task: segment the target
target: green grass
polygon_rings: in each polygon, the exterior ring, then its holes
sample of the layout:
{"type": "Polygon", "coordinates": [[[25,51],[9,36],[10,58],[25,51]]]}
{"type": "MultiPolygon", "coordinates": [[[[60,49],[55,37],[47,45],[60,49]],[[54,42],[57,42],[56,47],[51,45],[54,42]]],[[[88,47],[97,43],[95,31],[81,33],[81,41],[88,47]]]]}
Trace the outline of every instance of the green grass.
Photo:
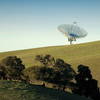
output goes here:
{"type": "Polygon", "coordinates": [[[97,42],[93,42],[81,44],[70,45],[58,46],[47,47],[41,48],[31,49],[25,50],[21,50],[8,52],[0,53],[0,60],[6,57],[7,56],[11,56],[15,55],[21,58],[22,58],[23,62],[26,66],[27,67],[34,66],[32,65],[36,65],[39,63],[34,60],[34,57],[39,54],[50,54],[56,58],[60,58],[64,59],[67,63],[71,64],[74,69],[76,69],[79,64],[82,64],[90,66],[91,69],[94,77],[95,78],[100,81],[100,67],[99,69],[100,65],[100,41],[95,41],[97,42]]]}
{"type": "Polygon", "coordinates": [[[2,80],[0,80],[0,100],[76,100],[74,99],[79,100],[89,100],[91,99],[87,99],[84,97],[79,97],[81,96],[71,94],[66,92],[65,94],[65,92],[54,90],[56,89],[46,88],[38,85],[34,85],[26,84],[21,82],[17,82],[2,80]]]}

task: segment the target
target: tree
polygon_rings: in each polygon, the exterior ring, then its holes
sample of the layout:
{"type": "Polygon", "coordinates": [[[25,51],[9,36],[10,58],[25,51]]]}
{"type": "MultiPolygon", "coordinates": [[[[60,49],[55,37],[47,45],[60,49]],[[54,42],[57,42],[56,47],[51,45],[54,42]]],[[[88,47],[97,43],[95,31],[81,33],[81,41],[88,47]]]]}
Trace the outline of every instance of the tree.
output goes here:
{"type": "Polygon", "coordinates": [[[36,59],[41,62],[42,60],[42,64],[45,66],[41,67],[40,68],[38,71],[37,70],[35,74],[38,74],[35,76],[39,77],[37,79],[48,82],[52,83],[57,84],[59,88],[63,87],[64,90],[65,88],[65,86],[69,84],[67,83],[70,83],[71,79],[72,81],[76,73],[75,72],[71,67],[71,65],[67,63],[62,59],[59,58],[55,59],[51,55],[47,55],[43,56],[38,55],[37,54],[36,59]]]}
{"type": "Polygon", "coordinates": [[[99,100],[100,98],[100,94],[99,89],[97,84],[97,80],[93,79],[92,76],[91,71],[88,66],[83,65],[79,65],[78,68],[78,73],[75,77],[76,83],[76,87],[73,91],[73,93],[80,94],[78,95],[83,95],[87,97],[90,97],[94,100],[99,100]]]}
{"type": "Polygon", "coordinates": [[[54,67],[57,73],[56,77],[57,75],[57,78],[54,80],[56,80],[58,85],[59,85],[59,89],[61,87],[63,87],[63,91],[64,90],[66,86],[70,85],[70,83],[72,83],[72,79],[73,80],[76,73],[75,72],[71,67],[71,65],[65,62],[63,61],[65,60],[60,59],[56,59],[55,67],[54,67]],[[58,77],[58,76],[59,76],[60,77],[58,77]]]}
{"type": "Polygon", "coordinates": [[[22,60],[16,56],[9,56],[5,58],[1,61],[1,65],[4,66],[4,70],[5,68],[4,73],[6,74],[6,78],[11,80],[12,79],[20,79],[22,74],[22,72],[25,68],[26,67],[22,64],[22,60]]]}

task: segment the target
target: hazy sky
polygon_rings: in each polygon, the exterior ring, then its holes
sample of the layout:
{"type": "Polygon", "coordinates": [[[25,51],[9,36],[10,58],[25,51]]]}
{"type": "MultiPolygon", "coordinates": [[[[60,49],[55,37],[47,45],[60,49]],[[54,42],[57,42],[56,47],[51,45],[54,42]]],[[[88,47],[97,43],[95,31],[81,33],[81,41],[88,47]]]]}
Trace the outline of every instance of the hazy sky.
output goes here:
{"type": "Polygon", "coordinates": [[[77,40],[76,43],[82,43],[91,41],[100,40],[100,0],[0,0],[0,52],[5,51],[23,49],[32,48],[48,46],[55,45],[62,45],[69,44],[67,41],[66,37],[57,30],[57,26],[61,24],[71,24],[74,22],[72,21],[77,21],[79,26],[83,28],[88,32],[88,36],[85,38],[77,40]]]}

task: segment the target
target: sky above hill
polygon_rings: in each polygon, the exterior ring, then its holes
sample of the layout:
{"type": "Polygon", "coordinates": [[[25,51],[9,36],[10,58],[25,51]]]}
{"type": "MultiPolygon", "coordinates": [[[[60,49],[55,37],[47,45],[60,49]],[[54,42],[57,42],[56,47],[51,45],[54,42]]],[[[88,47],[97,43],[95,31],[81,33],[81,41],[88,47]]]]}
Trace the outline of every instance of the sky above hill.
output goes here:
{"type": "Polygon", "coordinates": [[[69,44],[66,37],[57,30],[58,25],[63,24],[71,24],[75,21],[77,21],[77,24],[88,32],[88,36],[84,38],[80,39],[73,43],[80,43],[89,42],[93,41],[100,40],[100,0],[0,0],[0,52],[14,50],[24,49],[42,47],[47,46],[58,45],[62,45],[69,44]]]}

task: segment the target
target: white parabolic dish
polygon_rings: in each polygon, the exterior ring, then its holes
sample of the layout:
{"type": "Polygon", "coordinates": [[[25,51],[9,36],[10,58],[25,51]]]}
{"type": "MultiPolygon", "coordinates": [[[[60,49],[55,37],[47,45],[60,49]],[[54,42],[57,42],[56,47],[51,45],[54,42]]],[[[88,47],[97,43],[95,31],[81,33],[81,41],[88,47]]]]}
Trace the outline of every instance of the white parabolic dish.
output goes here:
{"type": "Polygon", "coordinates": [[[78,38],[82,38],[86,36],[87,36],[88,33],[82,28],[79,27],[79,26],[72,24],[63,24],[58,26],[58,30],[64,34],[66,35],[64,36],[67,36],[69,42],[70,40],[70,44],[73,40],[74,41],[78,38]]]}

